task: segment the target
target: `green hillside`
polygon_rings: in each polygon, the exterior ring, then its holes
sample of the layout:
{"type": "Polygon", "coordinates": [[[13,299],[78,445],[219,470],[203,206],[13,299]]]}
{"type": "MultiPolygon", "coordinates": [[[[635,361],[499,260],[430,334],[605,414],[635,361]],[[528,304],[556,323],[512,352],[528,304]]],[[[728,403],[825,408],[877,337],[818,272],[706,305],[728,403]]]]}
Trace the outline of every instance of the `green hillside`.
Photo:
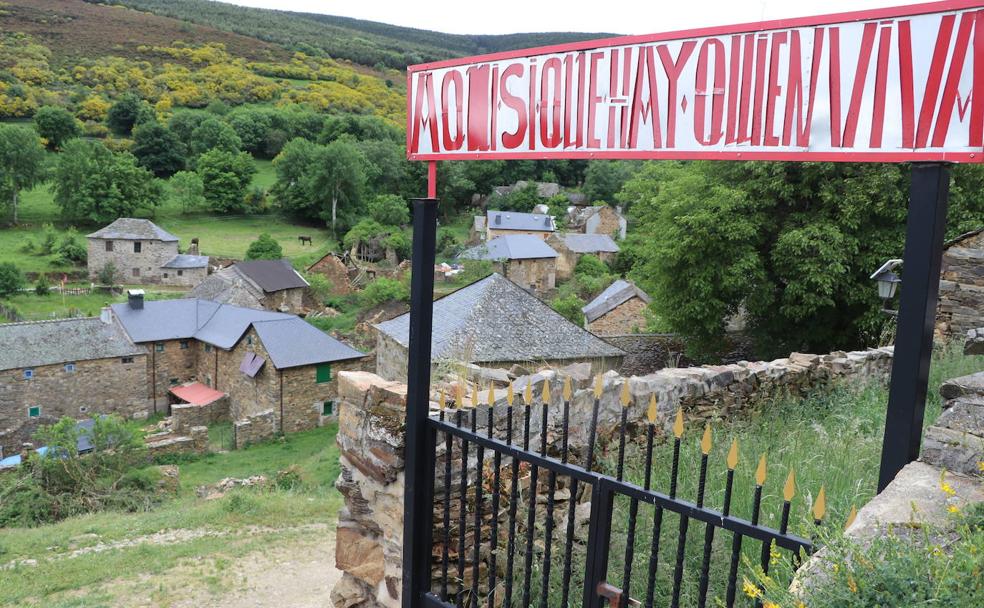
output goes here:
{"type": "MultiPolygon", "coordinates": [[[[342,17],[241,7],[219,2],[200,0],[110,0],[110,4],[121,5],[256,38],[292,49],[308,52],[319,50],[337,59],[344,59],[365,65],[403,69],[406,65],[461,56],[590,39],[607,36],[599,33],[525,33],[499,36],[481,35],[456,35],[342,17]]],[[[85,0],[94,3],[105,3],[95,0],[85,0]]]]}

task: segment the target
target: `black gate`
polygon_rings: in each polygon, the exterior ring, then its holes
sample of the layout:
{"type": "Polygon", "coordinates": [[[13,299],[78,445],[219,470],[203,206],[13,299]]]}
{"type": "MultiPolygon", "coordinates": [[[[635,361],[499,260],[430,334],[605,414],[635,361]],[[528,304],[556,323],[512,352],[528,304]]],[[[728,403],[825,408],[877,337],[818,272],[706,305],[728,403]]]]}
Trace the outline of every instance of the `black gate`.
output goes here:
{"type": "MultiPolygon", "coordinates": [[[[736,505],[735,470],[739,465],[739,446],[733,442],[724,463],[709,463],[712,439],[708,428],[701,439],[697,480],[686,479],[680,471],[684,428],[683,412],[678,412],[664,462],[657,447],[656,403],[652,399],[648,421],[633,426],[628,419],[628,389],[624,383],[622,420],[603,437],[598,428],[601,383],[596,384],[586,446],[574,448],[570,430],[572,384],[563,380],[562,399],[552,399],[549,382],[535,400],[528,385],[523,400],[515,399],[510,389],[497,407],[493,391],[483,398],[476,387],[463,390],[426,421],[436,441],[426,451],[434,455],[436,486],[433,517],[418,519],[418,526],[434,522],[426,588],[421,590],[424,604],[434,606],[664,606],[736,605],[743,596],[757,596],[755,584],[738,574],[743,555],[761,566],[765,574],[777,559],[797,559],[813,550],[811,541],[789,533],[790,509],[795,487],[791,472],[783,488],[781,524],[777,530],[758,523],[766,476],[765,457],[760,458],[748,504],[736,505]],[[721,503],[711,506],[706,501],[712,484],[721,503]],[[591,505],[587,522],[578,522],[578,511],[591,505]],[[751,515],[747,520],[732,513],[740,508],[751,515]],[[693,495],[681,496],[685,480],[693,495]],[[627,467],[627,456],[644,467],[627,467]],[[666,489],[657,488],[657,479],[665,477],[666,489]]],[[[823,517],[824,499],[822,490],[814,507],[815,525],[823,517]]]]}

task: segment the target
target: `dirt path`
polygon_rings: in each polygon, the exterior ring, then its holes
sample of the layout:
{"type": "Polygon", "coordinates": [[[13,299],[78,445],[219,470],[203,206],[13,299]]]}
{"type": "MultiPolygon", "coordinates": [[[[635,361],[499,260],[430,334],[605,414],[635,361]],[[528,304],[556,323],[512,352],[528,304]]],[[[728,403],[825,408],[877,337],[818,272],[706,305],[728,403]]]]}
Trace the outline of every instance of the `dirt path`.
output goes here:
{"type": "Polygon", "coordinates": [[[269,544],[262,549],[231,556],[227,554],[211,555],[183,560],[180,565],[161,574],[130,579],[118,579],[94,588],[76,590],[67,595],[103,608],[332,608],[330,593],[341,573],[335,569],[335,545],[334,528],[324,524],[314,524],[291,529],[251,528],[234,535],[222,535],[213,531],[203,534],[191,531],[178,535],[153,535],[120,543],[118,547],[101,546],[100,551],[143,544],[169,544],[181,541],[172,536],[181,536],[185,540],[206,536],[269,537],[269,544]]]}

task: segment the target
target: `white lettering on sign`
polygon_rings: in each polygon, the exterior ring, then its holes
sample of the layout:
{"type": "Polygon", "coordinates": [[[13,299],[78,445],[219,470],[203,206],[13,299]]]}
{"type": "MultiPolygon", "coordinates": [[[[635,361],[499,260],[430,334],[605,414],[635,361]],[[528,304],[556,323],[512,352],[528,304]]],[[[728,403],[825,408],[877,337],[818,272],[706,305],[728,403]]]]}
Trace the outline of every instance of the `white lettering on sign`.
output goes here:
{"type": "Polygon", "coordinates": [[[921,160],[980,162],[984,145],[984,2],[952,1],[812,18],[648,36],[624,37],[411,66],[408,77],[407,156],[414,161],[489,158],[568,158],[767,159],[899,162],[921,160]]]}

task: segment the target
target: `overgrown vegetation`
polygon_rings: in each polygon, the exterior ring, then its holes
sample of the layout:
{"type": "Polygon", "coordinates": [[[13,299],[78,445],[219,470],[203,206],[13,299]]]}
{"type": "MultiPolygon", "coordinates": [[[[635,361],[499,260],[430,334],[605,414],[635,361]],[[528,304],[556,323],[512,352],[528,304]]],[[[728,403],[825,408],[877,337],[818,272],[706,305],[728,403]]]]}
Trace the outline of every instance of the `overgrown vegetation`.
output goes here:
{"type": "Polygon", "coordinates": [[[108,510],[125,511],[145,511],[159,503],[162,496],[157,484],[159,476],[156,470],[147,468],[146,449],[141,436],[132,425],[113,415],[94,418],[92,431],[80,431],[74,418],[63,418],[54,425],[41,427],[33,439],[44,451],[36,451],[14,472],[0,476],[0,528],[14,526],[33,526],[54,522],[71,516],[108,510]],[[92,452],[79,454],[79,439],[82,432],[91,438],[92,452]]]}

